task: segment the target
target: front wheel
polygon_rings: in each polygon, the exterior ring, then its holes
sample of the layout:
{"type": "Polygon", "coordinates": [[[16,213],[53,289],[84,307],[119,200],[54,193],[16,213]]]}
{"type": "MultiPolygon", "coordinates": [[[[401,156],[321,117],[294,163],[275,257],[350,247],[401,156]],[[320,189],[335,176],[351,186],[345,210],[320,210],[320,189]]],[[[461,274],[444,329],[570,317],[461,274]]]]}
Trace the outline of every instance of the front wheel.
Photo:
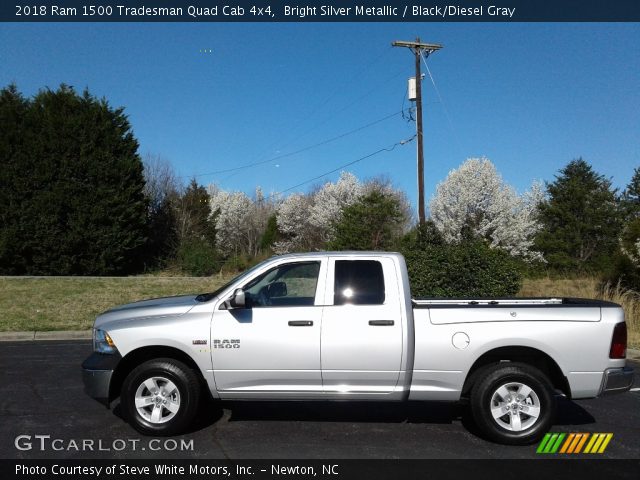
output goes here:
{"type": "Polygon", "coordinates": [[[136,368],[126,377],[121,392],[121,404],[125,418],[138,431],[147,435],[173,435],[184,431],[190,424],[197,410],[200,396],[200,388],[197,376],[191,369],[181,362],[168,358],[147,361],[136,368]]]}
{"type": "Polygon", "coordinates": [[[534,443],[551,427],[555,417],[556,403],[553,390],[546,376],[537,369],[521,363],[503,363],[492,366],[471,390],[471,410],[475,423],[488,438],[500,443],[514,445],[522,445],[534,443]]]}

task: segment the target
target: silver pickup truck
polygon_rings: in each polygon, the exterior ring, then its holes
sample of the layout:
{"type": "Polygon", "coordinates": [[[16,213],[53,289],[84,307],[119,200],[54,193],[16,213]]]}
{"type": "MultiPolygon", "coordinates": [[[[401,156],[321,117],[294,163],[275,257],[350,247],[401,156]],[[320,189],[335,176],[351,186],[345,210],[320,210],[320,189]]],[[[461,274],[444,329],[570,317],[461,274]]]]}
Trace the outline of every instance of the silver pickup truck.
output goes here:
{"type": "Polygon", "coordinates": [[[510,445],[536,442],[553,424],[557,391],[577,400],[630,389],[634,372],[626,366],[626,327],[623,310],[616,304],[592,300],[552,298],[520,299],[412,299],[405,261],[401,254],[374,252],[321,252],[275,256],[247,271],[212,293],[147,300],[117,307],[99,315],[94,324],[94,352],[82,365],[86,393],[108,404],[119,396],[124,417],[142,434],[173,435],[185,429],[196,414],[201,396],[210,394],[214,399],[253,400],[468,401],[475,423],[487,438],[510,445]]]}

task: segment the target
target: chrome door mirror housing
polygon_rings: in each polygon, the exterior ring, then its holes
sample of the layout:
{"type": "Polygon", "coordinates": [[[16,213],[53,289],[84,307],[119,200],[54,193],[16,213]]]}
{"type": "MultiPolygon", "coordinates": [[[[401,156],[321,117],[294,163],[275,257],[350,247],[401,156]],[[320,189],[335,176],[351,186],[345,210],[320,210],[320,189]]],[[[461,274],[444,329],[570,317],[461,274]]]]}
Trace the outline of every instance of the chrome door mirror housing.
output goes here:
{"type": "Polygon", "coordinates": [[[245,293],[242,288],[237,288],[233,293],[233,294],[226,303],[228,303],[228,307],[233,308],[246,308],[246,298],[245,293]]]}

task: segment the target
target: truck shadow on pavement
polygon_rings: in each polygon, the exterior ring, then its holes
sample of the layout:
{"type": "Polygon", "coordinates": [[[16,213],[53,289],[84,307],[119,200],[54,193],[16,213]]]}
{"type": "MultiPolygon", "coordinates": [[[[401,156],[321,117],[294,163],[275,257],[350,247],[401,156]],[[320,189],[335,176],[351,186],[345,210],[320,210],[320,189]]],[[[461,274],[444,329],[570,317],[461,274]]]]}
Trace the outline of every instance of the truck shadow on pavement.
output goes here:
{"type": "MultiPolygon", "coordinates": [[[[274,421],[317,421],[340,422],[422,423],[447,424],[465,419],[469,414],[469,408],[463,404],[444,402],[407,402],[403,403],[393,402],[321,402],[273,402],[269,401],[257,402],[222,402],[222,408],[231,410],[229,421],[263,420],[274,421]]],[[[558,397],[558,406],[557,425],[581,425],[595,423],[594,417],[579,405],[563,397],[558,397]]]]}
{"type": "MultiPolygon", "coordinates": [[[[473,423],[468,406],[461,403],[439,402],[381,402],[295,401],[215,401],[206,398],[201,404],[192,426],[185,434],[193,433],[210,427],[218,422],[271,421],[345,422],[372,423],[452,424],[460,421],[464,428],[476,435],[482,436],[473,423]]],[[[581,406],[564,397],[558,397],[558,407],[555,425],[584,425],[596,423],[595,418],[581,406]]],[[[112,411],[115,416],[123,419],[119,403],[112,411]]]]}

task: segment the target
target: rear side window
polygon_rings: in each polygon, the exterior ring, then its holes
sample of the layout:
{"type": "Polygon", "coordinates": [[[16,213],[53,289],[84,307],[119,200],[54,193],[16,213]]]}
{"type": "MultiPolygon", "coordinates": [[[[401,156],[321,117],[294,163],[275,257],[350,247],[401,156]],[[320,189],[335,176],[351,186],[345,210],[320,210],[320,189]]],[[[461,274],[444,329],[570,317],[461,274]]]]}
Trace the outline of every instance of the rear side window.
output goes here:
{"type": "Polygon", "coordinates": [[[334,305],[354,304],[359,305],[379,305],[384,303],[385,295],[384,277],[381,263],[373,260],[337,260],[335,264],[334,305]]]}

